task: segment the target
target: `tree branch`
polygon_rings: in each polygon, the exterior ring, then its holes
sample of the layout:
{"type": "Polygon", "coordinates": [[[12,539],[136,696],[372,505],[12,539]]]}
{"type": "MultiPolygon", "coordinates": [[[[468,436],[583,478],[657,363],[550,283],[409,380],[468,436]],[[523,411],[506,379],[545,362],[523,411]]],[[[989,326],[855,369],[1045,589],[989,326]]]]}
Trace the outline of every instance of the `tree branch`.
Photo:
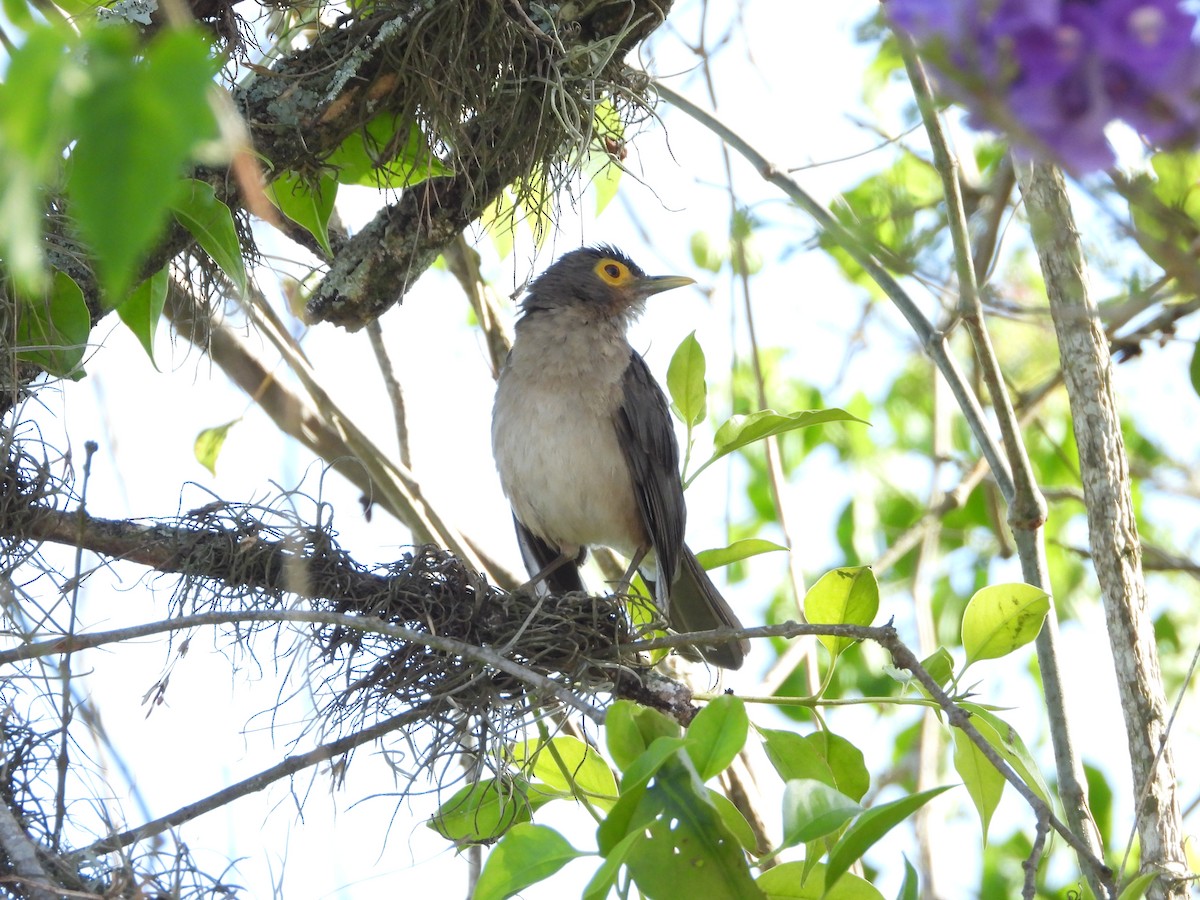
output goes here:
{"type": "Polygon", "coordinates": [[[1148,615],[1140,545],[1129,482],[1128,464],[1112,380],[1112,365],[1107,342],[1088,292],[1083,253],[1061,172],[1044,163],[1017,167],[1055,326],[1076,439],[1095,571],[1099,581],[1125,722],[1136,795],[1145,797],[1137,810],[1143,867],[1164,876],[1150,888],[1150,897],[1186,897],[1188,868],[1182,845],[1183,833],[1173,758],[1167,743],[1166,707],[1152,619],[1148,615]]]}

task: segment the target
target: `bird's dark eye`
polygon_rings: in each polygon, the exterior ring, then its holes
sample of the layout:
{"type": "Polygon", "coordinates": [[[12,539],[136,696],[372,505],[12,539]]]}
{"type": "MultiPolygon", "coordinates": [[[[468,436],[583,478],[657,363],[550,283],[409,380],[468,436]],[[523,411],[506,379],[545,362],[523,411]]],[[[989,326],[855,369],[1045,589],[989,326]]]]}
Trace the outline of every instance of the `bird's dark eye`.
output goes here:
{"type": "Polygon", "coordinates": [[[605,272],[609,277],[614,279],[618,278],[620,274],[620,270],[618,266],[614,264],[605,265],[605,272]]]}

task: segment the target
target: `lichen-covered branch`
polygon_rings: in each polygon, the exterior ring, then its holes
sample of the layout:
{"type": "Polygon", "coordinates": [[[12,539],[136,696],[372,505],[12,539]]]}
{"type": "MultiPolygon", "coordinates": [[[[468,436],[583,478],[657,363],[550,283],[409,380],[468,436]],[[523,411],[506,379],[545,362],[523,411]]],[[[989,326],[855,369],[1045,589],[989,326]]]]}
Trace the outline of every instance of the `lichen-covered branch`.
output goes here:
{"type": "Polygon", "coordinates": [[[1150,897],[1184,897],[1189,893],[1184,879],[1188,871],[1182,844],[1183,833],[1173,757],[1166,739],[1166,707],[1153,624],[1148,611],[1139,537],[1130,489],[1128,463],[1112,381],[1112,364],[1107,340],[1088,291],[1083,253],[1061,172],[1046,164],[1020,166],[1019,176],[1050,303],[1073,420],[1094,565],[1103,601],[1132,762],[1143,867],[1165,876],[1151,888],[1150,897]]]}

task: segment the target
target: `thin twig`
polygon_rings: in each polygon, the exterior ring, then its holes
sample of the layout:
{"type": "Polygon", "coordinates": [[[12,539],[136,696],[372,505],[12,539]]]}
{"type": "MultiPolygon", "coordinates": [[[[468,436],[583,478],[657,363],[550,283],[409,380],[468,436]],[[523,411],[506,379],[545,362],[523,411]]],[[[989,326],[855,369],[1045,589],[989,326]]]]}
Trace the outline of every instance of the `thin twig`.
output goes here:
{"type": "Polygon", "coordinates": [[[412,467],[407,419],[403,391],[395,375],[394,369],[384,341],[379,319],[367,323],[366,330],[391,404],[396,430],[400,463],[407,469],[412,467]]]}
{"type": "Polygon", "coordinates": [[[279,780],[302,770],[339,756],[408,724],[419,720],[429,712],[426,706],[419,706],[341,739],[324,744],[305,753],[289,756],[280,763],[200,800],[182,807],[166,815],[135,828],[106,837],[72,854],[72,858],[84,858],[109,853],[162,833],[226,805],[237,799],[262,790],[279,780]]]}
{"type": "MultiPolygon", "coordinates": [[[[60,736],[56,762],[57,768],[57,781],[55,795],[55,816],[51,844],[57,851],[60,847],[62,832],[66,819],[66,785],[69,768],[70,728],[73,716],[71,652],[63,652],[59,665],[62,687],[60,707],[60,736]]],[[[93,441],[86,441],[83,475],[78,512],[78,540],[75,547],[74,566],[69,604],[68,638],[75,635],[78,619],[79,590],[82,580],[82,562],[85,546],[83,538],[87,519],[86,508],[92,461],[99,446],[93,441]]]]}

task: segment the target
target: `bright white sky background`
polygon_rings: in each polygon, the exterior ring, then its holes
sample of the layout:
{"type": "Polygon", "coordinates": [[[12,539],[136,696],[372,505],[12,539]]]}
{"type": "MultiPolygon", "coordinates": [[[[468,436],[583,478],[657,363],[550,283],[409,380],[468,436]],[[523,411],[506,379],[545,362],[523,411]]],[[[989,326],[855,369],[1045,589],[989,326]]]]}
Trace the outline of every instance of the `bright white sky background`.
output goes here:
{"type": "MultiPolygon", "coordinates": [[[[51,447],[70,448],[79,462],[86,439],[99,441],[88,497],[90,512],[107,517],[168,516],[221,497],[244,502],[298,486],[331,502],[344,547],[360,561],[393,559],[409,536],[383,513],[364,523],[355,491],[291,444],[207,360],[160,335],[156,373],[133,338],[110,315],[94,336],[103,346],[91,360],[85,381],[41,394],[37,419],[51,447]],[[191,455],[197,431],[245,415],[226,443],[214,478],[191,455]]],[[[298,775],[294,787],[305,802],[303,817],[283,784],[184,827],[181,835],[203,866],[219,871],[223,857],[241,859],[228,879],[260,898],[277,885],[283,897],[462,896],[466,871],[446,843],[423,826],[435,802],[419,797],[397,805],[395,782],[367,748],[356,753],[344,790],[332,790],[325,772],[298,775]]],[[[102,759],[128,826],[163,814],[278,762],[305,709],[293,702],[274,723],[267,714],[280,687],[264,645],[261,672],[249,661],[231,676],[227,657],[214,652],[213,632],[202,631],[173,672],[165,703],[149,712],[142,700],[169,658],[161,642],[92,652],[78,658],[90,694],[149,810],[140,810],[113,759],[102,759]]],[[[675,345],[695,328],[717,378],[729,359],[731,339],[744,351],[745,337],[729,281],[694,269],[687,245],[693,230],[724,234],[729,219],[718,140],[663,104],[666,129],[646,129],[631,149],[629,164],[654,190],[625,177],[620,195],[600,219],[569,215],[536,267],[585,242],[615,242],[652,274],[693,274],[701,286],[656,297],[633,339],[661,380],[675,345]]],[[[712,61],[721,117],[785,169],[861,153],[880,141],[853,121],[873,117],[861,104],[861,75],[870,51],[853,43],[852,28],[876,7],[872,2],[774,4],[760,0],[741,5],[742,29],[712,61]]],[[[491,460],[488,435],[492,385],[485,356],[460,290],[447,273],[431,271],[382,321],[408,405],[415,471],[442,515],[516,569],[520,564],[491,460]]],[[[772,226],[759,234],[767,266],[754,282],[760,338],[792,347],[787,372],[828,389],[843,363],[843,335],[860,310],[860,294],[841,280],[823,253],[805,249],[809,223],[735,156],[737,196],[772,226]]],[[[1081,748],[1117,776],[1118,820],[1127,822],[1124,739],[1099,620],[1064,629],[1081,748]]],[[[337,402],[384,448],[395,448],[390,411],[365,336],[320,325],[301,340],[337,402]]],[[[790,500],[804,572],[812,580],[834,562],[833,519],[856,485],[819,452],[805,464],[790,500]]],[[[1191,435],[1175,444],[1179,456],[1196,458],[1197,399],[1186,387],[1184,349],[1175,347],[1118,370],[1119,386],[1151,418],[1171,409],[1170,425],[1191,435]]],[[[142,580],[140,570],[122,565],[89,580],[81,619],[92,630],[162,617],[172,581],[142,580]]],[[[687,43],[697,42],[698,3],[684,1],[642,53],[646,66],[703,106],[709,102],[687,43]]],[[[866,336],[871,346],[826,400],[841,406],[860,389],[875,397],[914,346],[899,315],[886,309],[866,336]]],[[[1030,742],[1037,708],[1024,654],[977,667],[988,701],[1017,708],[1009,716],[1030,742]]],[[[726,475],[718,466],[689,493],[689,544],[698,549],[722,544],[726,475]]],[[[884,163],[879,156],[799,172],[803,186],[825,201],[884,163]]],[[[748,623],[759,622],[766,597],[753,587],[774,585],[785,564],[780,556],[764,558],[729,598],[748,623]]],[[[945,850],[972,860],[979,845],[979,824],[961,789],[946,796],[942,808],[955,830],[945,850]]],[[[483,237],[484,272],[505,293],[531,272],[528,247],[501,261],[483,237]]],[[[874,771],[891,750],[871,739],[873,714],[867,710],[836,716],[833,727],[861,744],[874,771]]],[[[902,830],[869,857],[884,870],[880,890],[894,895],[910,843],[902,830]]],[[[574,895],[595,868],[585,861],[525,897],[574,895]]],[[[579,848],[594,847],[590,819],[547,812],[579,848]]],[[[1031,831],[1032,820],[1010,794],[993,827],[999,837],[1016,825],[1031,831]]],[[[761,649],[725,684],[750,692],[768,661],[761,649]]],[[[912,639],[908,597],[883,594],[880,621],[892,615],[912,639]]],[[[354,228],[370,216],[366,190],[339,209],[354,228]]],[[[778,784],[763,784],[768,821],[778,828],[778,784]]],[[[963,897],[976,882],[977,866],[969,864],[950,893],[963,897]]],[[[1194,535],[1196,509],[1177,509],[1181,531],[1194,535]]],[[[1020,580],[1015,567],[997,566],[993,580],[1020,580]]],[[[1185,799],[1195,794],[1196,778],[1184,765],[1185,799]]],[[[752,709],[756,721],[772,724],[771,714],[752,709]]]]}

